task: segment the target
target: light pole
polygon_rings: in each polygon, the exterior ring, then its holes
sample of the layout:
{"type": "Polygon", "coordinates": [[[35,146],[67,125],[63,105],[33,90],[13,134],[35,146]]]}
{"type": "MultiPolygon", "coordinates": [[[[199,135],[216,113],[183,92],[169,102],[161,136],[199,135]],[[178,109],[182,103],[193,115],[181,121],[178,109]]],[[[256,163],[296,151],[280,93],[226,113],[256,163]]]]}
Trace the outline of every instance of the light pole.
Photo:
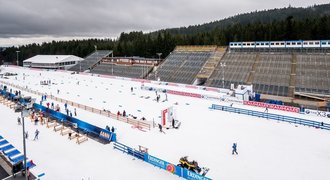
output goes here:
{"type": "Polygon", "coordinates": [[[27,172],[26,153],[26,148],[25,133],[25,123],[24,118],[28,113],[27,109],[24,106],[21,112],[22,125],[23,129],[23,142],[24,158],[24,167],[25,175],[25,179],[28,180],[27,172]]]}
{"type": "Polygon", "coordinates": [[[159,58],[159,62],[160,60],[160,56],[161,58],[162,53],[157,53],[157,54],[159,58]]]}
{"type": "Polygon", "coordinates": [[[112,75],[113,75],[113,50],[112,53],[111,52],[112,56],[112,58],[111,60],[112,64],[111,62],[112,66],[112,75]]]}
{"type": "Polygon", "coordinates": [[[17,55],[17,66],[19,66],[19,58],[18,60],[19,56],[20,55],[18,55],[20,51],[16,51],[17,55]]]}
{"type": "Polygon", "coordinates": [[[222,68],[222,79],[223,89],[224,87],[224,68],[226,67],[226,63],[224,62],[225,63],[220,63],[220,65],[222,68]]]}
{"type": "MultiPolygon", "coordinates": [[[[162,53],[157,53],[157,54],[159,58],[159,60],[158,58],[159,62],[157,64],[160,62],[160,56],[161,58],[162,53]]],[[[156,79],[157,77],[157,71],[156,69],[155,76],[155,80],[158,80],[156,79]]]]}

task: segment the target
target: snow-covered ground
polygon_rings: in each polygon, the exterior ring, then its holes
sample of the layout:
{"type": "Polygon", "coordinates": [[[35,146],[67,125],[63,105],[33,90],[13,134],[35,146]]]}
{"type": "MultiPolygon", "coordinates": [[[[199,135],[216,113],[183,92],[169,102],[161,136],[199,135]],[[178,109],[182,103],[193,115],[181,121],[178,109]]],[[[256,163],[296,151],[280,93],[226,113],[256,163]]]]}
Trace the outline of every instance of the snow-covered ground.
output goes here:
{"type": "MultiPolygon", "coordinates": [[[[40,71],[11,67],[5,67],[2,72],[7,71],[19,73],[16,80],[15,76],[1,80],[44,93],[96,108],[109,110],[114,113],[125,110],[128,114],[132,114],[139,118],[144,117],[148,120],[159,121],[160,111],[170,106],[174,106],[177,118],[182,122],[180,129],[173,129],[165,130],[166,134],[160,133],[157,128],[147,132],[143,132],[133,128],[128,124],[86,111],[77,108],[78,118],[85,121],[103,128],[107,125],[116,127],[118,141],[135,148],[141,145],[149,148],[149,154],[176,164],[181,156],[189,156],[189,160],[197,160],[201,166],[205,166],[211,168],[207,176],[214,179],[300,179],[327,179],[327,172],[330,168],[330,144],[328,131],[253,117],[208,109],[212,103],[223,104],[227,103],[167,94],[169,101],[156,103],[155,99],[155,92],[140,89],[142,83],[101,77],[50,71],[40,71]],[[238,143],[238,156],[231,155],[231,147],[234,142],[238,143]],[[41,86],[39,81],[51,80],[53,85],[41,86]],[[132,94],[131,87],[135,88],[132,94]],[[60,90],[59,95],[56,90],[60,90]]],[[[123,154],[119,151],[113,149],[112,145],[103,145],[92,140],[79,145],[42,125],[35,125],[26,120],[30,138],[27,143],[29,158],[34,160],[37,166],[33,171],[46,173],[45,179],[177,179],[178,177],[138,160],[133,161],[131,157],[123,154]],[[36,127],[41,132],[39,141],[31,140],[36,127]]],[[[22,151],[21,133],[21,126],[17,125],[16,119],[18,114],[0,104],[1,121],[0,134],[22,151]]],[[[329,122],[329,118],[313,117],[281,111],[268,110],[272,113],[277,113],[325,122],[329,122]]],[[[263,111],[262,108],[239,105],[233,106],[263,111]]],[[[199,90],[184,89],[177,87],[167,87],[188,92],[196,92],[199,90]]],[[[161,100],[165,99],[165,94],[160,92],[161,100]]],[[[63,103],[53,102],[60,105],[64,109],[63,103]]],[[[37,97],[37,103],[41,97],[37,97]]],[[[74,109],[69,106],[70,111],[74,109]]]]}

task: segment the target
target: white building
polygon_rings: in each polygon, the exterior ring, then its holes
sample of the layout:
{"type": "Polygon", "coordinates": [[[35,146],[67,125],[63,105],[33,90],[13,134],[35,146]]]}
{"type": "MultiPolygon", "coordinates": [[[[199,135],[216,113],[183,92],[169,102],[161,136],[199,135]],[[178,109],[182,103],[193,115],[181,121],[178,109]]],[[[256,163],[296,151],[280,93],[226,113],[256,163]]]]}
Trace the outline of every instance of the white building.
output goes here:
{"type": "Polygon", "coordinates": [[[85,59],[72,55],[37,55],[35,56],[30,58],[23,61],[23,66],[26,67],[38,68],[53,69],[68,69],[71,67],[84,60],[85,59]]]}

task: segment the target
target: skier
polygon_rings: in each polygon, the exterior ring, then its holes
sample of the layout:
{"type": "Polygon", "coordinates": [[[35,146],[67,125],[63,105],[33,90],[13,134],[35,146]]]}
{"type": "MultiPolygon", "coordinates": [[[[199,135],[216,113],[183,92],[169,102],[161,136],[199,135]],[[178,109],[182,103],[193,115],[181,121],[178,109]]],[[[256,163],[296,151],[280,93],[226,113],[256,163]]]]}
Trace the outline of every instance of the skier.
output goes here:
{"type": "Polygon", "coordinates": [[[131,92],[133,92],[133,87],[131,87],[131,92]]]}
{"type": "Polygon", "coordinates": [[[67,110],[67,105],[68,107],[67,103],[64,104],[65,110],[67,110]]]}
{"type": "Polygon", "coordinates": [[[76,109],[75,107],[74,110],[74,116],[77,116],[76,109]]]}
{"type": "Polygon", "coordinates": [[[233,143],[232,150],[232,154],[233,156],[235,152],[238,156],[237,149],[237,143],[233,143]]]}
{"type": "Polygon", "coordinates": [[[168,101],[167,94],[166,92],[165,95],[165,101],[168,101]]]}
{"type": "Polygon", "coordinates": [[[49,109],[50,103],[48,101],[46,104],[48,109],[49,109]]]}
{"type": "Polygon", "coordinates": [[[115,131],[115,130],[114,126],[112,126],[111,131],[113,134],[115,131]]]}
{"type": "Polygon", "coordinates": [[[18,125],[21,125],[21,118],[19,116],[17,119],[18,125]]]}
{"type": "Polygon", "coordinates": [[[127,111],[123,110],[123,117],[126,117],[126,112],[127,111]]]}
{"type": "Polygon", "coordinates": [[[60,90],[58,88],[57,90],[57,94],[59,94],[60,90]]]}
{"type": "Polygon", "coordinates": [[[70,113],[69,113],[72,118],[72,112],[70,110],[70,113]]]}
{"type": "Polygon", "coordinates": [[[175,128],[175,121],[173,117],[172,120],[172,127],[175,128]]]}
{"type": "Polygon", "coordinates": [[[67,108],[66,111],[67,116],[69,116],[69,110],[67,108]]]}
{"type": "Polygon", "coordinates": [[[52,101],[51,106],[51,108],[54,109],[54,103],[52,101]]]}
{"type": "Polygon", "coordinates": [[[33,140],[39,139],[38,138],[39,133],[38,129],[36,129],[35,134],[35,136],[33,140]]]}

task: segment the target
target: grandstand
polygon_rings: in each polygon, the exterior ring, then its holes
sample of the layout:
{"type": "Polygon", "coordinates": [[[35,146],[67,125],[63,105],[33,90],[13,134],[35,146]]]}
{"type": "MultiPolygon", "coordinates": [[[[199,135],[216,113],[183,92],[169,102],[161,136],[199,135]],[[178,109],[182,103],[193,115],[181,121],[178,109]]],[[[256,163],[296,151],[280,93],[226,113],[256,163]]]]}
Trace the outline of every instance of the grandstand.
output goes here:
{"type": "Polygon", "coordinates": [[[296,80],[296,86],[295,90],[297,95],[302,95],[303,93],[316,96],[319,95],[319,96],[330,95],[330,54],[322,54],[318,53],[312,54],[308,54],[297,54],[296,80]]]}
{"type": "Polygon", "coordinates": [[[215,50],[217,46],[178,46],[154,72],[149,75],[150,78],[156,80],[159,78],[161,81],[172,82],[182,83],[186,84],[190,84],[194,83],[197,75],[215,50]]]}
{"type": "Polygon", "coordinates": [[[230,53],[226,53],[223,57],[220,62],[215,69],[213,73],[206,83],[207,86],[218,87],[230,88],[231,83],[238,84],[245,84],[247,78],[251,70],[256,58],[257,53],[242,53],[232,52],[230,53]],[[221,62],[225,64],[225,67],[221,66],[221,62]],[[224,76],[224,81],[222,80],[223,78],[224,76]]]}
{"type": "Polygon", "coordinates": [[[283,53],[276,53],[270,54],[269,52],[265,54],[260,54],[259,57],[260,59],[257,67],[255,73],[252,83],[256,92],[264,94],[268,94],[280,96],[288,96],[289,90],[290,81],[291,67],[291,63],[292,55],[283,53]]]}
{"type": "Polygon", "coordinates": [[[103,62],[99,64],[90,71],[93,73],[109,75],[112,75],[126,77],[134,78],[138,78],[142,79],[146,77],[148,73],[152,70],[153,67],[152,66],[134,65],[123,65],[112,63],[107,63],[103,62]]]}
{"type": "Polygon", "coordinates": [[[105,57],[110,55],[111,53],[112,55],[112,51],[108,50],[96,50],[96,51],[92,53],[85,58],[86,59],[82,61],[69,69],[70,70],[72,71],[83,72],[87,70],[89,70],[99,62],[105,57]]]}
{"type": "Polygon", "coordinates": [[[159,64],[160,59],[145,58],[139,57],[106,57],[108,58],[104,58],[91,69],[92,74],[93,73],[109,75],[110,75],[133,78],[139,78],[143,79],[146,78],[149,73],[149,72],[153,70],[154,66],[159,64]]]}

